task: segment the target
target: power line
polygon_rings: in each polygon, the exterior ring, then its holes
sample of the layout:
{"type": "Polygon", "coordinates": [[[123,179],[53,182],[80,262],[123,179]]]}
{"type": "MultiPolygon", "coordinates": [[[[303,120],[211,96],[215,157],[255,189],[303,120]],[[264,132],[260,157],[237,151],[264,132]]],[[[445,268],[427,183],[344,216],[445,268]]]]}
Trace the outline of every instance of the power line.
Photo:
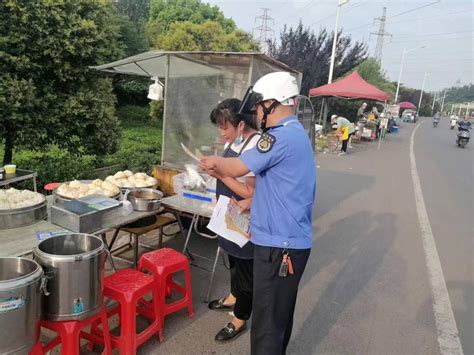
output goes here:
{"type": "Polygon", "coordinates": [[[254,28],[253,31],[253,36],[257,39],[260,44],[262,53],[269,54],[269,41],[273,40],[274,35],[274,31],[269,25],[270,20],[274,25],[274,19],[268,15],[270,8],[262,8],[263,14],[255,18],[255,23],[257,20],[261,20],[261,25],[254,28]],[[258,37],[255,36],[255,32],[259,32],[258,37]]]}
{"type": "MultiPolygon", "coordinates": [[[[441,1],[439,0],[416,8],[403,12],[396,14],[387,18],[386,20],[403,15],[404,14],[412,12],[435,4],[441,1]]],[[[358,26],[348,29],[347,31],[352,31],[360,29],[371,26],[373,25],[372,21],[371,23],[368,23],[358,26]]]]}
{"type": "Polygon", "coordinates": [[[421,6],[416,8],[399,13],[389,17],[386,19],[389,19],[403,15],[409,13],[416,11],[420,9],[425,8],[431,6],[440,2],[440,0],[437,0],[437,1],[424,5],[421,6]]]}

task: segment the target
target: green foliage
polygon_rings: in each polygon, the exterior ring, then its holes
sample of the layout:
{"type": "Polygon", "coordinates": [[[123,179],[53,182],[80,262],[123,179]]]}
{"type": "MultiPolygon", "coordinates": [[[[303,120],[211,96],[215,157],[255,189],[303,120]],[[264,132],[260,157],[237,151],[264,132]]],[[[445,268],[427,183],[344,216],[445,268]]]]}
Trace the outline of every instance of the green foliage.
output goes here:
{"type": "Polygon", "coordinates": [[[217,22],[226,33],[232,33],[236,28],[235,22],[231,19],[226,18],[217,6],[212,6],[209,4],[203,3],[199,0],[152,0],[150,8],[150,24],[154,29],[154,31],[164,32],[168,31],[172,24],[176,22],[184,22],[188,21],[195,24],[202,24],[205,22],[210,21],[217,22]]]}
{"type": "Polygon", "coordinates": [[[461,87],[452,87],[447,89],[445,101],[445,106],[444,111],[449,110],[449,112],[453,103],[459,103],[474,102],[474,84],[468,84],[470,85],[465,85],[461,87]]]}
{"type": "Polygon", "coordinates": [[[118,12],[120,14],[129,18],[131,22],[139,27],[145,23],[148,20],[150,8],[150,0],[117,0],[114,5],[118,12]]]}
{"type": "Polygon", "coordinates": [[[114,151],[119,134],[118,122],[115,118],[114,104],[115,100],[108,80],[98,79],[88,67],[119,58],[123,55],[122,46],[119,41],[118,28],[112,18],[110,2],[104,0],[100,1],[80,0],[40,0],[36,1],[24,0],[5,0],[0,3],[0,139],[5,145],[4,163],[10,161],[13,148],[20,145],[29,148],[40,149],[55,144],[75,152],[81,149],[86,153],[105,154],[114,151]]]}
{"type": "Polygon", "coordinates": [[[396,85],[392,82],[389,81],[384,70],[381,67],[379,62],[374,58],[368,58],[355,68],[355,69],[367,82],[375,86],[379,89],[389,94],[393,98],[395,94],[396,89],[396,85]]]}
{"type": "Polygon", "coordinates": [[[95,165],[94,157],[89,155],[84,155],[79,157],[73,155],[66,150],[62,150],[52,145],[48,150],[42,152],[25,150],[16,153],[14,163],[20,168],[36,171],[38,173],[37,182],[39,188],[50,182],[58,182],[67,181],[75,179],[91,179],[95,178],[94,163],[95,165]]]}
{"type": "Polygon", "coordinates": [[[161,163],[161,154],[162,132],[161,123],[150,121],[149,116],[149,107],[131,106],[125,106],[120,108],[119,113],[123,128],[123,134],[120,143],[120,149],[115,153],[106,157],[102,162],[102,166],[121,164],[123,168],[127,168],[133,171],[150,172],[153,165],[161,163]]]}
{"type": "Polygon", "coordinates": [[[161,123],[163,118],[164,108],[164,101],[150,101],[150,111],[149,115],[152,121],[159,122],[161,123]]]}
{"type": "MultiPolygon", "coordinates": [[[[407,101],[412,103],[418,107],[421,90],[417,89],[407,88],[403,86],[400,86],[399,93],[399,102],[407,101]]],[[[431,106],[433,101],[433,97],[430,93],[424,92],[423,95],[421,107],[418,111],[420,116],[431,116],[431,106]]]]}
{"type": "Polygon", "coordinates": [[[149,78],[136,78],[128,76],[116,76],[114,79],[114,92],[117,97],[117,101],[119,106],[134,105],[147,106],[150,100],[147,97],[149,85],[152,83],[149,78]]]}
{"type": "Polygon", "coordinates": [[[171,25],[169,31],[158,35],[154,40],[153,45],[157,48],[166,50],[187,51],[233,51],[237,52],[246,51],[254,51],[258,49],[258,45],[252,40],[250,35],[240,30],[236,30],[230,33],[226,33],[219,23],[210,21],[200,24],[196,24],[188,22],[177,22],[171,25]]]}
{"type": "MultiPolygon", "coordinates": [[[[327,83],[329,71],[329,67],[333,40],[333,34],[328,34],[326,30],[322,28],[317,35],[308,27],[304,27],[301,22],[296,28],[290,27],[289,29],[285,28],[281,34],[279,43],[270,44],[270,53],[272,57],[303,73],[303,79],[301,91],[302,94],[308,94],[310,88],[320,86],[327,83]]],[[[360,42],[353,43],[350,36],[343,36],[341,30],[338,35],[338,40],[336,50],[336,60],[334,68],[334,76],[335,79],[348,73],[365,59],[367,50],[366,45],[360,42]]]]}
{"type": "Polygon", "coordinates": [[[144,28],[144,24],[141,23],[137,24],[131,21],[127,16],[121,15],[116,15],[115,20],[119,29],[119,39],[123,44],[125,46],[124,51],[124,56],[130,56],[138,54],[148,50],[149,46],[148,42],[145,35],[144,28]]]}

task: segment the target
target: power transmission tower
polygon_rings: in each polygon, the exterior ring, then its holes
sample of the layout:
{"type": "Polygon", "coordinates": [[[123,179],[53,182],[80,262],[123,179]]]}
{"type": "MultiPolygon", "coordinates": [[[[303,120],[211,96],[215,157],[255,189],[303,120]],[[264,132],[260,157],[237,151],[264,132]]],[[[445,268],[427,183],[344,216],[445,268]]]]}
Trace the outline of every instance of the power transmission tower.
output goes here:
{"type": "Polygon", "coordinates": [[[382,16],[374,19],[374,21],[379,21],[380,23],[379,29],[378,32],[371,32],[371,35],[375,35],[378,37],[377,39],[375,51],[375,57],[377,61],[381,64],[383,51],[383,46],[385,37],[391,37],[393,36],[385,31],[386,15],[386,7],[383,7],[383,11],[382,16]]]}
{"type": "Polygon", "coordinates": [[[253,31],[253,36],[260,44],[261,51],[266,54],[269,54],[269,48],[270,50],[269,41],[273,40],[274,35],[274,31],[269,25],[270,21],[274,26],[274,19],[268,15],[270,8],[262,8],[263,14],[255,18],[255,24],[257,21],[261,21],[261,25],[254,28],[253,31]]]}

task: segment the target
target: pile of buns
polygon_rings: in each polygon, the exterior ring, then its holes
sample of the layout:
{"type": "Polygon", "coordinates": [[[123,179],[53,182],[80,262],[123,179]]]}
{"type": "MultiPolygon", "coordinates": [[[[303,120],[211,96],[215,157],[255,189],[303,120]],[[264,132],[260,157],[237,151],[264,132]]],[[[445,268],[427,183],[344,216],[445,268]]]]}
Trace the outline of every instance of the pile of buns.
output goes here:
{"type": "Polygon", "coordinates": [[[104,181],[100,179],[96,179],[91,183],[84,183],[77,180],[62,184],[58,187],[57,192],[62,196],[68,198],[74,199],[90,195],[97,194],[103,195],[109,197],[113,197],[119,194],[120,192],[119,188],[113,184],[108,181],[104,181]]]}
{"type": "Polygon", "coordinates": [[[10,209],[14,209],[33,206],[45,201],[45,197],[39,193],[27,190],[19,190],[12,188],[5,190],[0,190],[0,210],[10,209]]]}
{"type": "Polygon", "coordinates": [[[106,178],[106,181],[110,182],[115,185],[121,188],[135,188],[150,187],[155,185],[158,183],[155,178],[151,177],[144,173],[135,173],[135,175],[132,171],[126,170],[124,171],[120,171],[113,175],[111,175],[106,178]]]}

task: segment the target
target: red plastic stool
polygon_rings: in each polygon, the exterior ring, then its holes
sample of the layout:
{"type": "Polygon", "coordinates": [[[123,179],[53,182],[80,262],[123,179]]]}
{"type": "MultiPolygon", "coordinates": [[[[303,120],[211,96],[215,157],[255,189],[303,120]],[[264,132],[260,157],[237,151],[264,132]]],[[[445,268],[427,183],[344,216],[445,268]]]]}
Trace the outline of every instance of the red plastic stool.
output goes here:
{"type": "MultiPolygon", "coordinates": [[[[136,349],[142,344],[154,335],[158,334],[159,340],[163,341],[163,331],[159,308],[158,297],[156,297],[154,286],[154,281],[152,277],[141,272],[131,269],[122,269],[106,277],[104,283],[104,296],[113,299],[119,303],[106,313],[108,317],[119,314],[121,331],[119,336],[111,335],[112,346],[119,349],[121,355],[127,355],[136,354],[136,349]],[[142,315],[152,320],[152,322],[148,327],[138,334],[136,334],[136,317],[137,313],[142,315]],[[145,306],[141,300],[147,294],[153,294],[153,301],[149,305],[145,306]]],[[[95,334],[100,333],[95,323],[91,332],[95,334]]]]}
{"type": "Polygon", "coordinates": [[[170,248],[162,248],[142,255],[139,261],[138,270],[152,272],[155,282],[155,286],[159,296],[159,307],[161,311],[162,323],[164,327],[164,317],[183,308],[187,308],[189,316],[193,318],[194,314],[192,299],[192,290],[189,264],[186,256],[170,248]],[[181,299],[167,304],[165,298],[172,288],[184,296],[181,299]],[[172,278],[173,274],[183,270],[185,278],[185,288],[178,284],[172,278]]]}
{"type": "MultiPolygon", "coordinates": [[[[108,326],[106,309],[103,305],[98,313],[83,320],[77,321],[48,321],[44,320],[40,321],[40,326],[55,332],[59,335],[48,343],[40,346],[43,354],[60,344],[62,345],[61,353],[67,355],[80,355],[80,339],[83,338],[88,340],[90,344],[95,344],[100,343],[105,344],[103,354],[110,355],[112,354],[111,340],[108,326]],[[91,333],[86,333],[83,329],[88,326],[101,321],[103,332],[102,330],[103,338],[91,333]]],[[[36,345],[32,354],[39,354],[39,349],[36,345]]]]}
{"type": "Polygon", "coordinates": [[[63,183],[57,182],[51,182],[53,183],[49,183],[44,186],[44,190],[48,191],[52,191],[62,184],[63,183]]]}

